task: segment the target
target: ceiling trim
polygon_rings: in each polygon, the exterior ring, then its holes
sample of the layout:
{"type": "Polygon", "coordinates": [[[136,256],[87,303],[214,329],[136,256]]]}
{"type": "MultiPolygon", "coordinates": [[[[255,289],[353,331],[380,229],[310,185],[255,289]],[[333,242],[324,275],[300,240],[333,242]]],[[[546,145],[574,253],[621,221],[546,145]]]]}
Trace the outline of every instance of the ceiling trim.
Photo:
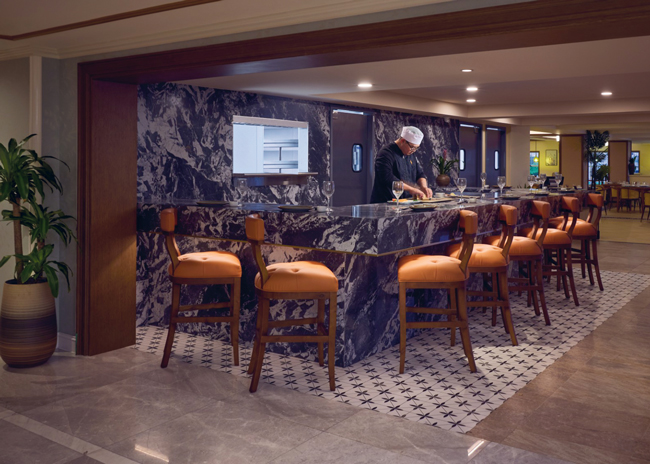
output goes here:
{"type": "Polygon", "coordinates": [[[155,6],[106,16],[44,29],[15,35],[0,35],[0,40],[17,41],[79,29],[122,20],[164,12],[211,3],[219,2],[223,0],[181,0],[174,2],[155,6]]]}

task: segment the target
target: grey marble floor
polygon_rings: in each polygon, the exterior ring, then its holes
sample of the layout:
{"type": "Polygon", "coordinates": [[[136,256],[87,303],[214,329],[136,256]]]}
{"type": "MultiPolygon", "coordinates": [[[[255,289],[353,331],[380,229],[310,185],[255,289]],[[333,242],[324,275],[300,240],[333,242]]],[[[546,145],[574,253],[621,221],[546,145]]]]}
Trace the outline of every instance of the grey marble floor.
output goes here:
{"type": "Polygon", "coordinates": [[[77,357],[58,352],[47,364],[31,369],[15,370],[0,363],[0,464],[65,463],[150,464],[167,463],[402,463],[546,464],[566,462],[554,458],[417,423],[350,405],[270,385],[252,395],[248,391],[248,379],[172,360],[167,370],[160,369],[158,356],[128,348],[93,357],[77,357]]]}

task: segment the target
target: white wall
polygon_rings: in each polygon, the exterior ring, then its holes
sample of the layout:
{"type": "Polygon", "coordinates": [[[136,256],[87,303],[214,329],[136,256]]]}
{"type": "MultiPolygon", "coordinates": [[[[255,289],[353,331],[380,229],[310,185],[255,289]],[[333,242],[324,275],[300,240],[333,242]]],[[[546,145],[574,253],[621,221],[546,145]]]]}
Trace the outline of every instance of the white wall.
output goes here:
{"type": "Polygon", "coordinates": [[[519,185],[525,187],[530,165],[530,126],[511,126],[507,129],[506,136],[506,151],[507,157],[506,161],[507,167],[506,172],[507,184],[515,187],[519,185]]]}
{"type": "MultiPolygon", "coordinates": [[[[29,94],[29,81],[30,71],[28,58],[0,61],[0,143],[6,146],[10,138],[21,140],[29,134],[29,109],[30,105],[29,94]]],[[[2,222],[0,226],[0,257],[14,253],[13,224],[2,222]]],[[[2,295],[2,287],[5,281],[13,278],[13,259],[0,269],[0,299],[2,295]]],[[[9,202],[2,202],[0,206],[2,210],[11,208],[9,202]]]]}

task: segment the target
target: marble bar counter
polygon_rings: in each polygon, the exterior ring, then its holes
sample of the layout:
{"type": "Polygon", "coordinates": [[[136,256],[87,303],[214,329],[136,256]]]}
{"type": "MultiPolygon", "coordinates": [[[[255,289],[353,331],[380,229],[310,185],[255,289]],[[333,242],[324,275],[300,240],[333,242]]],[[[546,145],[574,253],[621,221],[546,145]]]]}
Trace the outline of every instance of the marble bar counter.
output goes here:
{"type": "MultiPolygon", "coordinates": [[[[337,365],[346,366],[397,343],[399,338],[397,264],[400,257],[413,253],[444,254],[446,247],[457,235],[460,208],[472,210],[479,215],[479,236],[497,231],[499,202],[491,199],[474,203],[440,203],[435,210],[415,211],[403,205],[398,213],[394,204],[364,205],[334,208],[330,213],[282,211],[275,205],[247,204],[241,207],[199,205],[193,200],[177,200],[171,203],[148,201],[138,203],[138,224],[137,315],[138,325],[167,325],[171,306],[171,286],[167,273],[169,261],[160,229],[159,215],[162,209],[173,206],[178,209],[177,239],[181,253],[214,250],[231,251],[238,255],[242,264],[240,341],[245,346],[253,340],[257,303],[253,283],[256,270],[250,247],[246,241],[244,224],[246,215],[257,212],[265,220],[266,238],[263,252],[267,263],[307,260],[322,262],[332,270],[339,280],[336,353],[337,365]]],[[[226,296],[223,286],[207,287],[183,287],[181,304],[214,302],[226,296]]],[[[272,305],[271,313],[283,318],[301,317],[315,310],[313,302],[279,301],[272,305]]],[[[229,341],[229,326],[220,324],[182,324],[179,331],[229,341]]],[[[271,344],[269,350],[316,359],[316,346],[305,344],[271,344]]],[[[418,305],[446,305],[446,297],[442,292],[420,291],[416,296],[418,305]]],[[[519,224],[529,224],[532,199],[523,198],[506,202],[519,208],[519,224]]],[[[560,196],[539,197],[551,203],[553,215],[559,214],[560,196]]]]}

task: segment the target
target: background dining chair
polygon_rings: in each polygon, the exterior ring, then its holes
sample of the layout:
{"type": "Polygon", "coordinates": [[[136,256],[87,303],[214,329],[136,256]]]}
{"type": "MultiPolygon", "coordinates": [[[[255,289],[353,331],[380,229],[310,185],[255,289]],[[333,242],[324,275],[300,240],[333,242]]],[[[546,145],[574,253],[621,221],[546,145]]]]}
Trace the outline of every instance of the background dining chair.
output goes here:
{"type": "Polygon", "coordinates": [[[466,301],[466,283],[468,275],[468,263],[471,255],[478,226],[478,216],[473,212],[465,210],[460,210],[459,229],[463,232],[462,241],[458,258],[436,255],[424,255],[420,254],[404,256],[398,262],[399,302],[400,342],[400,361],[399,374],[404,373],[407,329],[440,328],[450,328],[452,332],[451,339],[451,345],[455,345],[455,334],[456,328],[460,329],[462,343],[469,365],[471,372],[477,372],[473,354],[469,332],[466,301]],[[449,293],[450,308],[440,308],[406,307],[406,294],[409,289],[444,289],[449,293]],[[447,315],[447,321],[407,321],[407,313],[447,315]]]}
{"type": "Polygon", "coordinates": [[[221,251],[212,251],[181,254],[175,239],[174,231],[177,224],[177,211],[174,207],[162,210],[160,218],[161,228],[165,236],[166,248],[171,259],[171,263],[168,270],[170,279],[172,283],[172,304],[168,334],[161,364],[162,369],[167,367],[171,352],[177,323],[215,323],[224,322],[230,324],[230,336],[233,349],[233,362],[234,366],[239,366],[239,351],[238,347],[239,331],[240,297],[240,286],[242,270],[238,257],[233,253],[221,251]],[[180,294],[182,285],[230,285],[230,300],[226,302],[208,304],[180,305],[180,294]],[[231,313],[227,316],[178,316],[179,312],[210,310],[229,307],[231,313]]]}
{"type": "Polygon", "coordinates": [[[248,373],[253,375],[250,387],[251,394],[257,390],[261,374],[266,344],[283,342],[296,343],[312,342],[318,344],[318,358],[320,366],[324,366],[324,344],[328,343],[328,362],[330,390],[335,390],[335,350],[338,280],[331,270],[321,263],[309,261],[301,261],[286,263],[278,263],[267,266],[262,256],[261,249],[265,234],[264,222],[257,213],[246,217],[245,224],[247,238],[251,245],[258,270],[255,280],[255,287],[259,303],[255,338],[248,373]],[[270,300],[317,300],[317,317],[279,320],[270,321],[270,300]],[[316,334],[292,335],[278,335],[270,333],[271,328],[316,325],[316,334]],[[325,326],[325,300],[329,300],[329,327],[325,326]]]}
{"type": "Polygon", "coordinates": [[[641,209],[642,207],[641,216],[641,221],[643,221],[643,218],[646,208],[648,208],[648,218],[646,219],[650,220],[650,190],[646,189],[645,188],[642,196],[641,209]]]}

